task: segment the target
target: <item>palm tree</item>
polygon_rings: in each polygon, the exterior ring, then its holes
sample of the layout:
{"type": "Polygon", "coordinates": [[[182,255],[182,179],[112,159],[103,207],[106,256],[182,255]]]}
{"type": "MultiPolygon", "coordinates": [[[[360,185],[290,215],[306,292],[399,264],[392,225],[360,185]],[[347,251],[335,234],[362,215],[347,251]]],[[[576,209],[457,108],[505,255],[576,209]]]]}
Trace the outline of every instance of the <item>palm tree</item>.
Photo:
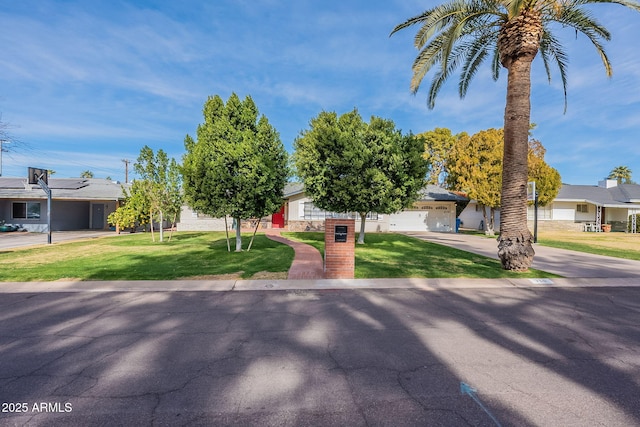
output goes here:
{"type": "Polygon", "coordinates": [[[629,167],[625,166],[616,166],[610,173],[608,177],[610,179],[617,179],[618,184],[627,183],[631,183],[632,172],[629,167]]]}
{"type": "Polygon", "coordinates": [[[504,269],[522,271],[529,269],[533,259],[532,237],[526,222],[527,202],[526,198],[528,137],[530,126],[530,107],[531,63],[540,51],[548,78],[551,79],[551,64],[558,67],[564,90],[566,111],[566,78],[567,56],[560,42],[552,32],[550,24],[559,23],[587,36],[602,59],[607,75],[612,75],[611,65],[601,43],[610,39],[610,33],[593,18],[583,5],[593,3],[615,3],[640,11],[640,4],[632,0],[449,0],[448,2],[428,10],[395,27],[391,34],[417,24],[421,25],[413,41],[419,53],[414,62],[411,89],[414,94],[418,91],[421,81],[432,68],[437,67],[428,95],[428,107],[433,108],[439,90],[450,75],[460,67],[459,92],[462,99],[465,95],[470,82],[483,62],[490,58],[494,80],[498,79],[501,66],[507,69],[508,75],[504,127],[503,179],[501,197],[501,215],[498,253],[504,269]]]}

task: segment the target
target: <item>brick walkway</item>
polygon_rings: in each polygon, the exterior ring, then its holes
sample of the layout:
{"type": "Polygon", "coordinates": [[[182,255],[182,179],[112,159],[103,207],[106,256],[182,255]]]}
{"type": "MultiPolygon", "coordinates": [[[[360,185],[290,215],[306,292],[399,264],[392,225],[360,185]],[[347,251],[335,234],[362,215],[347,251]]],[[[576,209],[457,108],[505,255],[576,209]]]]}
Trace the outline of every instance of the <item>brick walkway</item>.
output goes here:
{"type": "Polygon", "coordinates": [[[280,230],[276,229],[268,229],[264,232],[269,239],[283,243],[293,248],[295,252],[295,256],[292,264],[288,272],[287,279],[293,280],[300,279],[320,279],[324,278],[323,260],[319,251],[315,248],[307,244],[286,239],[280,235],[280,230]]]}

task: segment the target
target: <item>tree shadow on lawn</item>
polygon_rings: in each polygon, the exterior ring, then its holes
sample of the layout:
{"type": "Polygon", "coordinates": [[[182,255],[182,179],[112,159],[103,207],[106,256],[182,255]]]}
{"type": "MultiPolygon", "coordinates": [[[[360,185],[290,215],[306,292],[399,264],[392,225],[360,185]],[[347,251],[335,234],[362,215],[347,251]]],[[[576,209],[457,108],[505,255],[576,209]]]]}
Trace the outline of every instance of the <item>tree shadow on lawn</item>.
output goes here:
{"type": "Polygon", "coordinates": [[[494,425],[488,415],[468,396],[460,395],[460,380],[476,387],[484,404],[503,425],[638,424],[638,333],[637,314],[640,296],[636,289],[578,290],[554,289],[536,290],[511,289],[450,291],[386,290],[184,292],[25,294],[6,294],[0,303],[2,321],[0,325],[0,396],[3,402],[71,402],[73,412],[2,416],[14,423],[123,423],[260,425],[494,425]],[[603,321],[603,303],[611,305],[603,321]]]}
{"type": "Polygon", "coordinates": [[[458,277],[473,278],[513,278],[542,277],[557,277],[556,275],[536,270],[523,273],[517,273],[504,270],[498,260],[468,252],[398,234],[375,234],[368,237],[366,245],[356,245],[356,274],[358,278],[392,277],[415,277],[448,278],[458,277]]]}
{"type": "Polygon", "coordinates": [[[209,276],[237,274],[246,279],[260,272],[286,273],[290,267],[294,257],[293,248],[273,242],[262,235],[256,235],[251,251],[235,252],[228,252],[225,238],[212,240],[205,244],[193,244],[191,249],[182,251],[185,240],[175,242],[175,250],[164,253],[157,253],[140,251],[123,255],[123,260],[116,264],[87,267],[94,271],[86,274],[86,280],[167,280],[209,276]]]}

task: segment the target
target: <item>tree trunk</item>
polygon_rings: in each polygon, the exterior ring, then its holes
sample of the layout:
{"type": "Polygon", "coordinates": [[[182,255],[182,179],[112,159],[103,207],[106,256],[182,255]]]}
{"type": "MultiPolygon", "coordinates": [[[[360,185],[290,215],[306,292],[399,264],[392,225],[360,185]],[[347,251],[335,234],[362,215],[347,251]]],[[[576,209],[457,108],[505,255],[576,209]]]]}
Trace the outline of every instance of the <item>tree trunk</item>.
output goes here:
{"type": "Polygon", "coordinates": [[[164,238],[163,231],[163,223],[164,219],[163,218],[163,213],[161,209],[159,216],[159,222],[160,220],[159,227],[159,241],[162,242],[163,242],[163,236],[164,238]]]}
{"type": "Polygon", "coordinates": [[[360,244],[364,244],[365,242],[365,229],[366,217],[366,213],[359,213],[361,220],[360,231],[357,243],[360,244]]]}
{"type": "Polygon", "coordinates": [[[543,32],[541,12],[525,8],[520,14],[510,19],[500,30],[498,41],[501,63],[508,71],[508,77],[504,123],[504,145],[501,202],[500,235],[498,239],[498,254],[504,269],[516,271],[527,271],[531,265],[535,253],[532,246],[533,237],[527,225],[528,140],[530,125],[530,114],[531,64],[538,51],[543,32]]]}
{"type": "Polygon", "coordinates": [[[236,247],[235,251],[237,252],[241,252],[242,250],[241,226],[241,221],[240,217],[235,219],[236,225],[236,247]]]}
{"type": "Polygon", "coordinates": [[[528,229],[527,222],[528,140],[530,117],[530,71],[533,57],[533,56],[516,57],[510,62],[508,69],[508,78],[507,97],[504,121],[504,145],[501,202],[500,233],[498,240],[498,254],[504,269],[516,271],[527,271],[531,265],[535,253],[532,246],[533,237],[528,229]]]}
{"type": "Polygon", "coordinates": [[[490,215],[487,215],[487,206],[483,205],[480,205],[482,209],[483,218],[484,224],[484,230],[485,235],[489,236],[493,236],[495,235],[493,219],[490,215]]]}
{"type": "Polygon", "coordinates": [[[176,228],[177,212],[175,212],[171,223],[171,227],[169,237],[169,242],[171,241],[173,233],[174,228],[176,228]]]}
{"type": "Polygon", "coordinates": [[[229,253],[230,251],[230,241],[229,236],[227,219],[227,215],[225,214],[225,228],[227,247],[229,253]]]}
{"type": "Polygon", "coordinates": [[[256,225],[250,241],[247,251],[250,251],[251,248],[258,228],[259,227],[261,218],[259,218],[256,223],[256,225]]]}
{"type": "Polygon", "coordinates": [[[490,223],[489,227],[491,234],[491,236],[495,236],[495,208],[493,207],[490,208],[489,219],[490,223]]]}
{"type": "Polygon", "coordinates": [[[151,210],[150,213],[150,229],[152,237],[152,241],[155,242],[154,228],[153,223],[153,214],[151,210]]]}

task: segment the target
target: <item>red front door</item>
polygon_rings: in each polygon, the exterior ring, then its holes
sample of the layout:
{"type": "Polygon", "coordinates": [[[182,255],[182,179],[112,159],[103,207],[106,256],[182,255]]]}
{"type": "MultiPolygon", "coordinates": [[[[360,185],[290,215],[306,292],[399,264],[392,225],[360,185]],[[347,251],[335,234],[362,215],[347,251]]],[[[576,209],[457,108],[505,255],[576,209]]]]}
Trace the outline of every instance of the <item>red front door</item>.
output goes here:
{"type": "Polygon", "coordinates": [[[284,228],[285,221],[284,218],[285,208],[283,204],[279,212],[272,214],[272,227],[275,228],[284,228]]]}

